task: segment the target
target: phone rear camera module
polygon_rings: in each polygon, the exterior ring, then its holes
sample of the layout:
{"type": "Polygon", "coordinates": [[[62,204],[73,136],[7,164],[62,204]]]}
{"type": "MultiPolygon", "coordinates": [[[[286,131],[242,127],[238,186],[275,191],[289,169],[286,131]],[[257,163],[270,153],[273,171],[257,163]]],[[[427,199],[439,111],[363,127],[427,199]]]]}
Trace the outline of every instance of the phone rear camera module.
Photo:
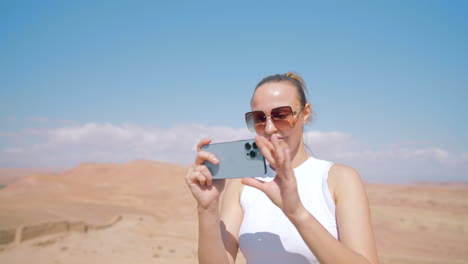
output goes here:
{"type": "Polygon", "coordinates": [[[251,152],[250,150],[250,157],[253,158],[256,156],[256,152],[252,150],[251,152]]]}
{"type": "Polygon", "coordinates": [[[252,144],[252,145],[254,149],[257,149],[257,146],[255,142],[252,144]]]}
{"type": "Polygon", "coordinates": [[[251,144],[250,143],[246,143],[245,145],[245,149],[250,150],[251,148],[251,144]]]}

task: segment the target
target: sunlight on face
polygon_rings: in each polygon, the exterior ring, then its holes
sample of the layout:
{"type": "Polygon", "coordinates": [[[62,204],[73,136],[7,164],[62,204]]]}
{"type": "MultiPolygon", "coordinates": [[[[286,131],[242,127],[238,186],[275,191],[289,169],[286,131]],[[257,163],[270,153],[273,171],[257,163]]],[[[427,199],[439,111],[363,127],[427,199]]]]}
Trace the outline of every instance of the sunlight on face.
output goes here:
{"type": "MultiPolygon", "coordinates": [[[[270,82],[258,87],[253,96],[251,106],[253,111],[263,111],[266,115],[270,115],[273,108],[284,106],[290,106],[295,112],[301,107],[298,93],[293,85],[286,81],[281,82],[270,82]]],[[[278,129],[272,121],[268,118],[264,131],[260,135],[269,139],[272,135],[274,135],[285,141],[290,147],[297,148],[302,141],[303,128],[304,122],[302,122],[303,112],[298,115],[293,116],[297,121],[294,127],[285,129],[278,129]]]]}
{"type": "Polygon", "coordinates": [[[283,106],[291,106],[294,110],[300,107],[299,97],[293,85],[288,82],[272,82],[264,84],[258,88],[253,96],[251,106],[253,111],[258,110],[263,111],[268,114],[271,109],[276,107],[283,106]]]}

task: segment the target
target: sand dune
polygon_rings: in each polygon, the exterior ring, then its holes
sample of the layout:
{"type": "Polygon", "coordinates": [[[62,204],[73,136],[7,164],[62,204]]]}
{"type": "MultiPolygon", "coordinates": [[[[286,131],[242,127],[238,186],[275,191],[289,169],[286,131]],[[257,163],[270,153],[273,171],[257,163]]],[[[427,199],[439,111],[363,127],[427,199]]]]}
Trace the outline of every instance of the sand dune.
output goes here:
{"type": "Polygon", "coordinates": [[[67,169],[63,168],[57,168],[59,167],[55,168],[0,168],[0,185],[7,185],[12,183],[17,180],[29,175],[42,173],[45,174],[58,174],[62,173],[67,169]]]}
{"type": "MultiPolygon", "coordinates": [[[[37,263],[197,263],[197,224],[195,204],[184,182],[186,168],[176,165],[150,161],[138,160],[127,164],[83,164],[59,175],[35,174],[21,179],[0,190],[0,263],[30,263],[32,258],[37,263]]],[[[432,184],[386,185],[370,184],[366,185],[371,205],[372,215],[381,263],[468,263],[468,186],[464,184],[432,184]]],[[[241,255],[237,263],[246,263],[241,255]]]]}

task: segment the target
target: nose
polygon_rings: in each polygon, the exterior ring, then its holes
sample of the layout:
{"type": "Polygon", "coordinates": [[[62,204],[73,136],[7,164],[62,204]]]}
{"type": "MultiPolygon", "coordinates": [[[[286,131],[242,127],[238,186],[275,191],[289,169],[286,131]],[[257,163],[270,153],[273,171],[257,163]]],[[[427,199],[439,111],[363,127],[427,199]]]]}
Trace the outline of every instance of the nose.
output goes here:
{"type": "Polygon", "coordinates": [[[270,135],[278,131],[277,130],[277,129],[271,117],[272,116],[267,116],[267,118],[265,126],[265,133],[270,135]]]}

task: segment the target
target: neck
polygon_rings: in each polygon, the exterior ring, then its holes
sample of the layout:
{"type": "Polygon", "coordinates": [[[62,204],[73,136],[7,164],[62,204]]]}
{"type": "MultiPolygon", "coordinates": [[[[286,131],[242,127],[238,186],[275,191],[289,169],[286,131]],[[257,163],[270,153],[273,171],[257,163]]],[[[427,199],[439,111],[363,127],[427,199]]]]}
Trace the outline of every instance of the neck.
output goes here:
{"type": "Polygon", "coordinates": [[[295,168],[296,168],[306,161],[309,157],[309,155],[306,151],[303,143],[301,140],[301,142],[296,150],[292,152],[293,156],[292,161],[292,167],[295,168]]]}

